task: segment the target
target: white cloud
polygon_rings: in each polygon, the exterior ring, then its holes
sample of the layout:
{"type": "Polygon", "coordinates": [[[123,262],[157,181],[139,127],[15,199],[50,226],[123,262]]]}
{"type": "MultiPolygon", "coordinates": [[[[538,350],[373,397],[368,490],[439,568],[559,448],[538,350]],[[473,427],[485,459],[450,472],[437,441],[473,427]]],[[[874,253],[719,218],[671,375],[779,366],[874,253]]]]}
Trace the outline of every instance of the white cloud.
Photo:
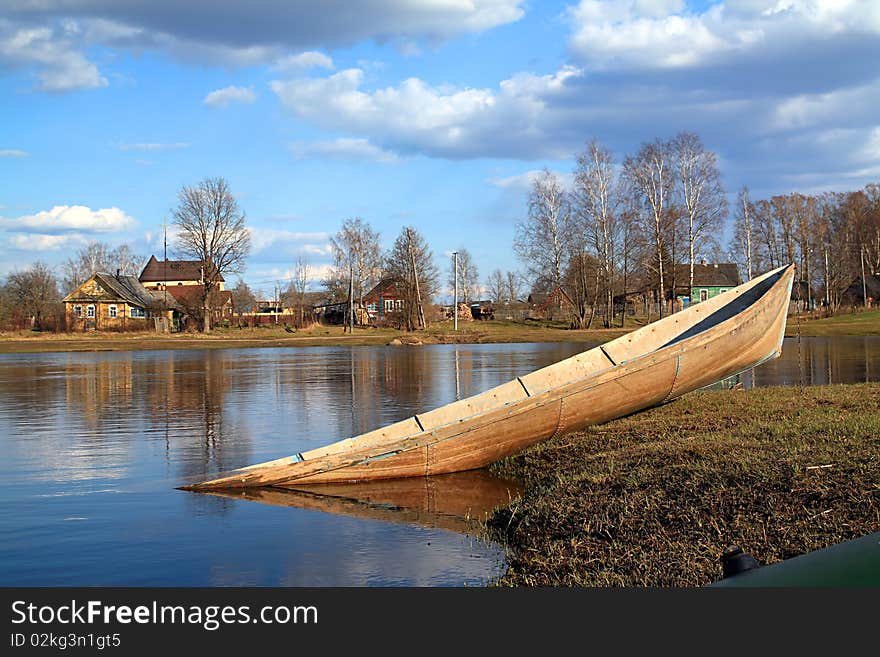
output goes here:
{"type": "Polygon", "coordinates": [[[383,163],[395,163],[399,161],[399,157],[395,154],[384,150],[370,143],[367,139],[357,138],[339,138],[335,140],[312,143],[296,142],[290,145],[291,152],[299,159],[322,158],[338,160],[365,161],[371,161],[383,163]]]}
{"type": "Polygon", "coordinates": [[[434,87],[417,78],[408,78],[397,86],[368,91],[361,89],[364,77],[362,69],[347,69],[326,77],[271,82],[270,87],[289,111],[322,127],[355,134],[384,150],[402,154],[418,152],[445,157],[495,156],[539,149],[549,153],[554,150],[542,133],[542,124],[549,118],[548,101],[566,93],[566,85],[581,74],[574,67],[564,67],[554,74],[542,76],[523,73],[502,82],[497,90],[477,88],[434,87]]]}
{"type": "MultiPolygon", "coordinates": [[[[507,190],[514,190],[520,192],[529,192],[532,188],[535,180],[543,175],[544,170],[530,170],[523,173],[505,177],[494,177],[487,180],[490,184],[496,187],[507,190]]],[[[563,187],[570,189],[573,185],[573,174],[569,172],[551,171],[560,181],[563,187]]]]}
{"type": "Polygon", "coordinates": [[[0,157],[5,157],[20,158],[27,157],[28,153],[24,151],[16,149],[0,149],[0,157]]]}
{"type": "Polygon", "coordinates": [[[307,51],[296,55],[289,55],[281,58],[273,64],[272,69],[280,73],[300,73],[303,71],[314,68],[334,69],[334,65],[332,59],[328,56],[322,53],[314,51],[307,51]]]}
{"type": "Polygon", "coordinates": [[[11,247],[23,251],[39,252],[46,251],[57,251],[63,249],[69,249],[86,243],[88,241],[82,235],[76,234],[66,234],[60,235],[33,233],[24,234],[20,233],[16,233],[9,236],[8,243],[11,247]]]}
{"type": "Polygon", "coordinates": [[[256,95],[252,88],[248,88],[235,86],[229,86],[211,92],[204,98],[203,102],[206,106],[213,107],[224,107],[234,102],[247,103],[253,103],[256,99],[256,95]]]}
{"type": "Polygon", "coordinates": [[[63,27],[19,25],[0,17],[0,68],[22,68],[29,71],[35,70],[38,81],[36,87],[39,91],[52,92],[64,92],[105,87],[108,83],[93,63],[88,61],[82,52],[80,43],[81,35],[75,26],[69,25],[63,27]]]}
{"type": "Polygon", "coordinates": [[[133,227],[137,222],[121,210],[115,207],[93,210],[85,206],[55,206],[50,210],[11,219],[0,219],[0,226],[13,231],[38,233],[55,236],[59,233],[78,231],[98,233],[118,232],[133,227]]]}
{"type": "Polygon", "coordinates": [[[142,143],[122,144],[118,146],[119,150],[126,151],[154,151],[177,150],[187,148],[191,145],[189,142],[176,142],[174,143],[142,143]]]}
{"type": "Polygon", "coordinates": [[[574,56],[590,70],[619,70],[697,68],[726,61],[760,50],[770,57],[794,46],[826,45],[835,36],[859,36],[880,33],[880,4],[872,0],[731,0],[711,5],[702,12],[690,11],[681,0],[626,0],[619,2],[606,2],[602,0],[583,0],[569,11],[573,28],[569,46],[574,56]]]}

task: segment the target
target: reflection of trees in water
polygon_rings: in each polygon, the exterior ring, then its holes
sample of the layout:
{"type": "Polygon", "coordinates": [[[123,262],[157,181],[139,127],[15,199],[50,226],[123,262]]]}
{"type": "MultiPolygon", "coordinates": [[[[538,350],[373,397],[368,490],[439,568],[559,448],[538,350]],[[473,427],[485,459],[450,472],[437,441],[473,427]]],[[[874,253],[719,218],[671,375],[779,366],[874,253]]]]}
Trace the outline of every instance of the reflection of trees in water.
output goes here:
{"type": "Polygon", "coordinates": [[[880,338],[859,336],[845,336],[836,338],[806,337],[785,339],[781,357],[766,363],[743,375],[744,387],[779,385],[818,385],[880,381],[880,338]]]}

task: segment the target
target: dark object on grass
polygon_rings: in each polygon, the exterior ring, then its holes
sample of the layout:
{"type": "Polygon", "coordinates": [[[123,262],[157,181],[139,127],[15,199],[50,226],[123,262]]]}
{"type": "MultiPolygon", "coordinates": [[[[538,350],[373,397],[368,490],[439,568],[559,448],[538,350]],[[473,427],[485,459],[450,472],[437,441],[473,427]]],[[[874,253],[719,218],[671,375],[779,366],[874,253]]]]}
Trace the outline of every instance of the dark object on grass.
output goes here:
{"type": "Polygon", "coordinates": [[[735,545],[727,548],[723,553],[721,558],[723,574],[723,578],[728,578],[753,569],[761,567],[759,562],[751,555],[743,551],[741,547],[735,545]]]}
{"type": "Polygon", "coordinates": [[[286,332],[291,333],[295,333],[295,329],[292,328],[286,325],[285,324],[284,328],[286,332]]]}

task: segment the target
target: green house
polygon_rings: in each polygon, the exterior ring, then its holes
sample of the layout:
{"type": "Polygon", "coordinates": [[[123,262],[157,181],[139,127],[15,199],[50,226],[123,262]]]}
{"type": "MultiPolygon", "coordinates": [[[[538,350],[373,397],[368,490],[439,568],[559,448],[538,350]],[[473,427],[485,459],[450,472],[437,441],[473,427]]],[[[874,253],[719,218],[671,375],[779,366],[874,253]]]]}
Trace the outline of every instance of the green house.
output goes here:
{"type": "Polygon", "coordinates": [[[690,268],[688,264],[676,265],[675,271],[676,297],[681,301],[687,303],[697,303],[711,298],[741,284],[741,280],[736,263],[722,263],[708,264],[703,262],[694,266],[694,273],[693,288],[689,288],[690,274],[690,268]]]}

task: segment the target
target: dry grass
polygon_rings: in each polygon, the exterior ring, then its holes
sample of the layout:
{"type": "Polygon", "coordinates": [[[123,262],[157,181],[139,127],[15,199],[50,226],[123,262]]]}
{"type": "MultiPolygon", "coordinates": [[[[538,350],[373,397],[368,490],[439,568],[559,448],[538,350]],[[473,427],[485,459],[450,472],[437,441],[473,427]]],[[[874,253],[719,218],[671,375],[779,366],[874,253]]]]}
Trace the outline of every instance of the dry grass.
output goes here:
{"type": "Polygon", "coordinates": [[[767,388],[735,392],[715,391],[694,393],[672,404],[547,442],[492,467],[503,475],[521,480],[527,488],[524,497],[492,516],[487,527],[508,549],[509,570],[499,585],[584,586],[692,586],[706,584],[720,578],[719,556],[726,546],[737,543],[765,564],[878,531],[880,519],[880,384],[801,388],[767,388]]]}

